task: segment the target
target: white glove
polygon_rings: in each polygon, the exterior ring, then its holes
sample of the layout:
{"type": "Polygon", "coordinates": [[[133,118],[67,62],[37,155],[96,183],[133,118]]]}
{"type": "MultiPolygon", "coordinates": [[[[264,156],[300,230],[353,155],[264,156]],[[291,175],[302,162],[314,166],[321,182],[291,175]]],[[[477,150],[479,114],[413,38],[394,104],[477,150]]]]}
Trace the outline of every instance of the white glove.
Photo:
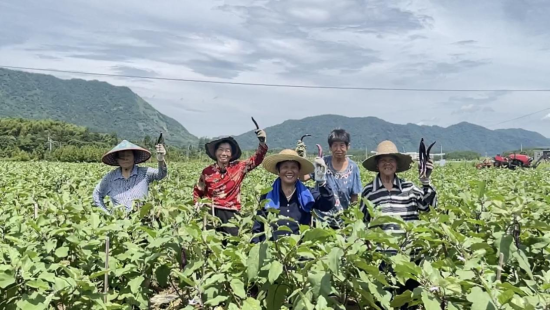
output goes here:
{"type": "Polygon", "coordinates": [[[326,175],[327,167],[325,162],[323,158],[317,157],[316,157],[314,162],[315,170],[315,181],[320,184],[322,184],[326,182],[326,175]]]}
{"type": "Polygon", "coordinates": [[[426,164],[426,173],[425,177],[420,176],[420,180],[423,185],[429,185],[430,181],[430,177],[432,172],[434,168],[433,160],[428,160],[426,164]]]}
{"type": "Polygon", "coordinates": [[[156,147],[156,157],[158,162],[163,162],[165,159],[166,151],[163,145],[161,144],[157,144],[156,147]]]}

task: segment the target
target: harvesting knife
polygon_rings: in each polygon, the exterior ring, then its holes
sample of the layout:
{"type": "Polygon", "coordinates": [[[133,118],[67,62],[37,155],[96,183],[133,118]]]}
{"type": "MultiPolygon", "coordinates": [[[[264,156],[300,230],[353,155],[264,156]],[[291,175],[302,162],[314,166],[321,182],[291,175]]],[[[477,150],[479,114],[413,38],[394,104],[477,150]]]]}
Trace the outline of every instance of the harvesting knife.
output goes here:
{"type": "Polygon", "coordinates": [[[163,144],[164,144],[163,133],[161,132],[157,141],[157,145],[162,143],[163,144]]]}
{"type": "Polygon", "coordinates": [[[309,137],[312,135],[308,134],[303,135],[300,139],[301,142],[303,142],[303,140],[305,137],[309,137]]]}
{"type": "Polygon", "coordinates": [[[316,144],[318,151],[318,157],[321,158],[322,158],[323,154],[322,146],[320,144],[316,144]]]}
{"type": "Polygon", "coordinates": [[[256,130],[259,130],[260,128],[258,124],[254,118],[255,117],[251,117],[252,120],[256,127],[256,130]]]}

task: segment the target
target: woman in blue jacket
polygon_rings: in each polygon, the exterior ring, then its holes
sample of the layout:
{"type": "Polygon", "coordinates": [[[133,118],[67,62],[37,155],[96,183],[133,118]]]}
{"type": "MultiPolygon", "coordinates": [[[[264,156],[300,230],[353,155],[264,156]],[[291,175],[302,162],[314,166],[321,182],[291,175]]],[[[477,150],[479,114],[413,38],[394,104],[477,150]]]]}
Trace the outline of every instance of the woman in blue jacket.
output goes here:
{"type": "MultiPolygon", "coordinates": [[[[267,209],[272,208],[279,210],[279,216],[284,217],[272,224],[273,233],[271,240],[275,240],[283,236],[287,236],[291,234],[299,234],[299,225],[310,225],[311,221],[311,212],[315,209],[326,211],[330,210],[334,205],[335,201],[335,197],[330,187],[326,186],[324,178],[317,179],[315,187],[306,187],[299,179],[299,177],[314,172],[315,168],[313,164],[306,159],[299,156],[297,152],[293,150],[287,149],[282,151],[278,154],[269,156],[264,159],[263,165],[266,170],[278,176],[274,183],[270,192],[260,197],[260,201],[268,200],[265,206],[258,211],[257,215],[267,217],[267,209]],[[293,232],[278,229],[283,226],[287,226],[293,232]]],[[[253,234],[257,234],[264,231],[264,224],[256,219],[252,229],[253,234]]],[[[326,171],[326,167],[322,158],[316,158],[315,165],[322,171],[326,171]]],[[[257,237],[253,238],[252,242],[257,243],[265,240],[265,234],[257,237]]]]}

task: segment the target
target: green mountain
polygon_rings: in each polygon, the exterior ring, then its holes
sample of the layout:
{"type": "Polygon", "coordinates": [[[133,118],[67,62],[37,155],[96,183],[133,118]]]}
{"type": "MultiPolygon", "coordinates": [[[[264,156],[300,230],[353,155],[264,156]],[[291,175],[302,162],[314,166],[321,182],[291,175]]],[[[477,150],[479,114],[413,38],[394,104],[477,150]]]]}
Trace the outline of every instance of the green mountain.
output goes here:
{"type": "MultiPolygon", "coordinates": [[[[445,128],[437,126],[421,126],[413,124],[402,125],[390,123],[375,117],[347,117],[336,115],[321,115],[297,120],[288,120],[278,125],[266,128],[269,149],[294,148],[298,139],[305,134],[313,135],[304,139],[310,153],[315,151],[315,144],[321,144],[326,151],[328,147],[328,135],[334,128],[342,128],[351,133],[351,148],[371,151],[375,149],[378,143],[387,139],[392,140],[398,147],[401,152],[411,152],[418,151],[418,147],[421,137],[429,142],[438,141],[431,153],[439,153],[441,145],[444,152],[469,150],[478,152],[483,155],[493,155],[507,150],[518,149],[521,144],[525,147],[540,147],[550,145],[550,140],[538,133],[521,129],[490,130],[484,127],[465,122],[459,123],[445,128]]],[[[252,131],[235,137],[243,149],[254,149],[258,143],[252,131]]]]}
{"type": "Polygon", "coordinates": [[[105,82],[80,80],[80,79],[63,80],[49,75],[29,73],[4,69],[0,69],[0,117],[18,117],[30,119],[50,119],[67,122],[86,127],[93,131],[99,132],[116,133],[120,139],[142,140],[147,135],[155,137],[163,131],[166,142],[174,145],[183,146],[199,140],[191,134],[177,121],[161,113],[127,87],[116,87],[105,82]]]}

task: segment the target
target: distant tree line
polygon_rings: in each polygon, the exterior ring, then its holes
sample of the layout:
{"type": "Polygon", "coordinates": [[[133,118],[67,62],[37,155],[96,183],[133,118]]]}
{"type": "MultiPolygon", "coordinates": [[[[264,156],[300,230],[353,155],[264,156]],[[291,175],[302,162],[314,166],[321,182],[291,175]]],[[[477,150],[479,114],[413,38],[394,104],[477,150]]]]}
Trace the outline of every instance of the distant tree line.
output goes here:
{"type": "MultiPolygon", "coordinates": [[[[121,141],[116,133],[108,134],[92,132],[87,128],[63,122],[50,120],[31,120],[19,118],[0,118],[0,158],[5,160],[24,161],[34,161],[41,160],[71,162],[100,162],[102,155],[114,147],[121,141]]],[[[204,146],[210,139],[201,137],[196,144],[181,148],[167,145],[167,160],[176,161],[205,158],[204,146]]],[[[129,140],[131,142],[148,149],[153,152],[157,137],[146,136],[142,141],[129,140]]]]}

